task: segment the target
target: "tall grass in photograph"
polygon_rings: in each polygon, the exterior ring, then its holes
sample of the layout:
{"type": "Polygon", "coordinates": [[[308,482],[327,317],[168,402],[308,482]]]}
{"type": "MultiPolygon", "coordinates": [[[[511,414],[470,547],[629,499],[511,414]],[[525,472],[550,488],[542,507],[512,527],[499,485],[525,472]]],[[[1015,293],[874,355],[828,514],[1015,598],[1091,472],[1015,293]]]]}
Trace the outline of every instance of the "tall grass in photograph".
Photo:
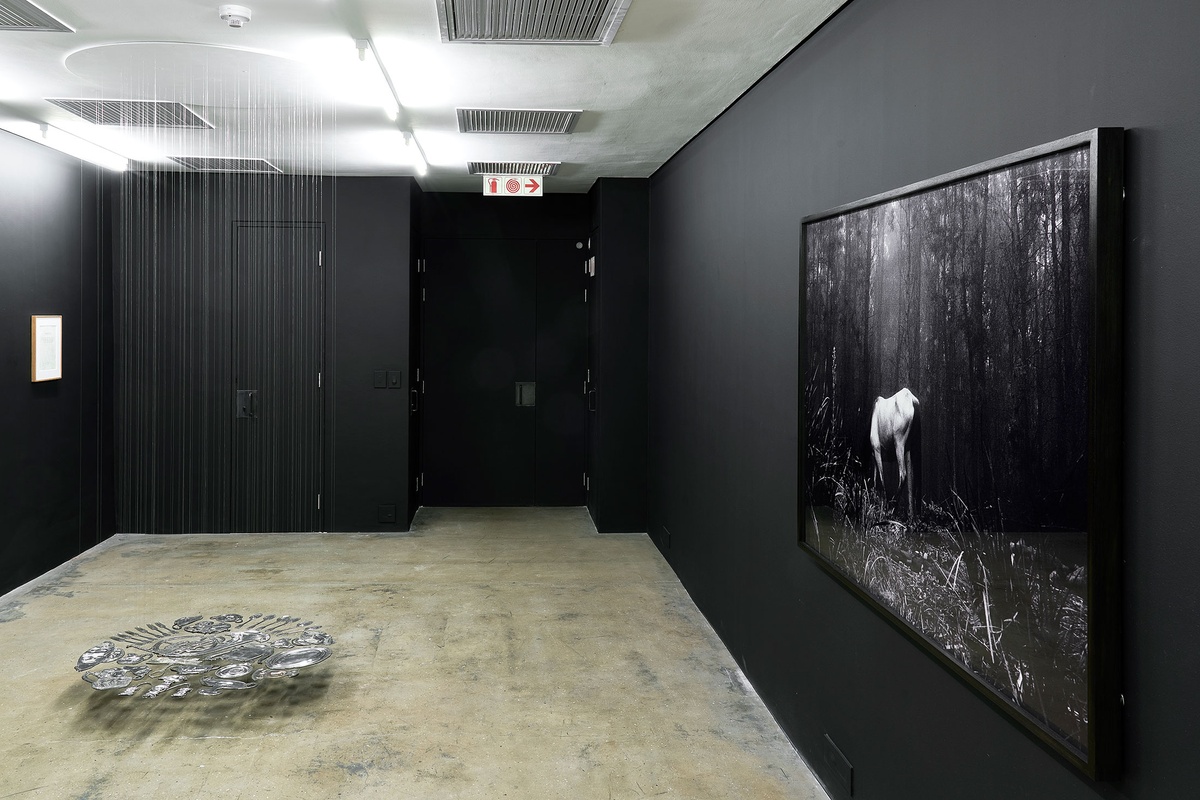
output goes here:
{"type": "MultiPolygon", "coordinates": [[[[1066,739],[1086,744],[1087,686],[1086,540],[1082,535],[999,532],[984,530],[965,503],[957,499],[945,504],[924,503],[914,519],[896,513],[895,504],[884,497],[865,467],[843,443],[810,437],[807,444],[808,463],[821,464],[819,493],[832,504],[806,507],[806,540],[864,590],[999,693],[1032,712],[1066,739]]],[[[835,413],[828,398],[818,406],[835,413]]]]}

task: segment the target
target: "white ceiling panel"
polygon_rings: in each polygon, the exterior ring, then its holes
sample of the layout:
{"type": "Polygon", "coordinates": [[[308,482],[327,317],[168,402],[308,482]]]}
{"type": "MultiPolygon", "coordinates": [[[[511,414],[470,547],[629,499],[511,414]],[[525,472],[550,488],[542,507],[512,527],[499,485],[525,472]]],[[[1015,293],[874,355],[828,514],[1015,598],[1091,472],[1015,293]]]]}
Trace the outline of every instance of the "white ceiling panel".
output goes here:
{"type": "Polygon", "coordinates": [[[417,174],[423,160],[429,164],[419,183],[431,190],[478,191],[478,178],[469,174],[468,162],[562,162],[557,174],[546,179],[547,192],[586,192],[597,177],[647,177],[835,11],[846,0],[633,0],[608,46],[444,42],[436,0],[248,0],[253,20],[237,30],[218,19],[218,3],[205,0],[37,0],[36,4],[75,32],[0,30],[0,119],[49,123],[118,151],[150,169],[182,169],[174,157],[264,158],[284,172],[360,175],[417,174]],[[184,103],[213,126],[212,130],[95,125],[49,101],[56,98],[184,103]],[[570,134],[461,133],[459,109],[582,109],[570,134]],[[370,40],[361,58],[355,40],[370,40]]]}

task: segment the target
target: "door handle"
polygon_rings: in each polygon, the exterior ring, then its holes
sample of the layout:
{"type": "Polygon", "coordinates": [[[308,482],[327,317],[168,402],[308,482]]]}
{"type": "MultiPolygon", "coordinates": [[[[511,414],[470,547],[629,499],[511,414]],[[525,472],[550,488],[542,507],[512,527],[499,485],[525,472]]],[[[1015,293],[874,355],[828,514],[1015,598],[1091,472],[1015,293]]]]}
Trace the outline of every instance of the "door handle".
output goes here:
{"type": "Polygon", "coordinates": [[[532,407],[536,406],[536,382],[516,382],[516,405],[520,407],[532,407]]]}
{"type": "Polygon", "coordinates": [[[240,419],[252,419],[257,418],[257,390],[237,390],[236,417],[240,419]]]}

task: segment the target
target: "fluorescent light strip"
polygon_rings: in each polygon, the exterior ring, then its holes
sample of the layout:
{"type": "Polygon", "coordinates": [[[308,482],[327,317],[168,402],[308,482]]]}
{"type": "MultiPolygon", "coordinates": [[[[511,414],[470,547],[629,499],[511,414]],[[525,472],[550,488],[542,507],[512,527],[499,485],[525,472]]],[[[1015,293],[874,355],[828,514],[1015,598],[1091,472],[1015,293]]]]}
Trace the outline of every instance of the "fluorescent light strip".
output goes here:
{"type": "Polygon", "coordinates": [[[360,61],[366,61],[366,52],[370,51],[374,63],[387,85],[391,99],[383,103],[383,108],[389,119],[397,123],[403,133],[406,149],[412,150],[415,156],[413,165],[418,176],[423,177],[428,173],[428,162],[411,126],[405,127],[407,120],[401,121],[400,119],[403,108],[391,77],[381,59],[372,39],[355,39],[355,44],[359,54],[360,61]]]}
{"type": "Polygon", "coordinates": [[[428,164],[422,149],[419,144],[411,133],[405,133],[405,140],[406,149],[410,150],[415,157],[413,161],[413,165],[418,175],[422,177],[426,175],[428,171],[428,164]]]}
{"type": "Polygon", "coordinates": [[[45,124],[41,126],[42,140],[51,147],[65,153],[116,171],[125,171],[128,167],[128,159],[105,148],[57,128],[45,124]]]}
{"type": "Polygon", "coordinates": [[[399,117],[400,106],[389,77],[381,62],[371,40],[367,39],[356,39],[355,43],[357,48],[359,61],[365,64],[369,62],[373,63],[387,89],[386,93],[379,98],[379,105],[390,121],[397,122],[399,117]],[[370,59],[367,58],[370,52],[370,59]]]}
{"type": "Polygon", "coordinates": [[[67,154],[115,171],[124,171],[128,169],[128,159],[103,147],[49,125],[29,122],[6,122],[0,127],[30,140],[53,148],[67,154]]]}

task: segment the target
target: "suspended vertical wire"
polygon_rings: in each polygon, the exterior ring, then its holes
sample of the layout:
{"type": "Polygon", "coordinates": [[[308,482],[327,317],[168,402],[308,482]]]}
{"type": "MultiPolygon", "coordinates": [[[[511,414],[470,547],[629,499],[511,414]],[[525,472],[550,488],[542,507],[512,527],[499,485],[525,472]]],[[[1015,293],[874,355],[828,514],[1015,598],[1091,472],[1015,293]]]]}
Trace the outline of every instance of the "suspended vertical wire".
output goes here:
{"type": "MultiPolygon", "coordinates": [[[[333,356],[337,351],[337,326],[332,323],[332,310],[337,308],[337,277],[336,262],[339,208],[337,187],[339,168],[335,149],[326,170],[331,177],[323,183],[323,189],[328,193],[327,200],[323,199],[321,210],[323,216],[328,213],[329,224],[324,227],[322,245],[325,254],[318,277],[318,287],[322,297],[320,325],[327,338],[323,341],[321,355],[322,385],[330,387],[328,391],[319,391],[318,402],[326,436],[322,438],[319,474],[329,476],[329,481],[323,485],[322,498],[318,512],[318,528],[333,530],[333,522],[336,505],[337,441],[337,426],[332,424],[337,412],[337,394],[332,388],[334,384],[332,370],[333,356]]],[[[331,130],[337,131],[337,106],[329,106],[330,118],[326,123],[331,130]]],[[[323,106],[319,112],[326,112],[323,106]]]]}
{"type": "Polygon", "coordinates": [[[156,142],[165,155],[264,158],[281,166],[282,174],[215,173],[163,168],[131,171],[120,177],[113,206],[114,455],[118,530],[128,532],[218,532],[236,530],[312,530],[319,526],[315,507],[323,472],[321,394],[316,385],[324,354],[324,288],[317,262],[325,220],[325,126],[333,122],[313,88],[274,85],[279,68],[240,70],[228,84],[215,81],[206,64],[197,74],[178,75],[178,65],[147,61],[128,71],[122,97],[186,102],[215,124],[215,130],[157,129],[156,142]],[[258,419],[235,420],[237,389],[258,390],[258,419]],[[177,96],[181,87],[193,89],[188,97],[177,96]]]}

